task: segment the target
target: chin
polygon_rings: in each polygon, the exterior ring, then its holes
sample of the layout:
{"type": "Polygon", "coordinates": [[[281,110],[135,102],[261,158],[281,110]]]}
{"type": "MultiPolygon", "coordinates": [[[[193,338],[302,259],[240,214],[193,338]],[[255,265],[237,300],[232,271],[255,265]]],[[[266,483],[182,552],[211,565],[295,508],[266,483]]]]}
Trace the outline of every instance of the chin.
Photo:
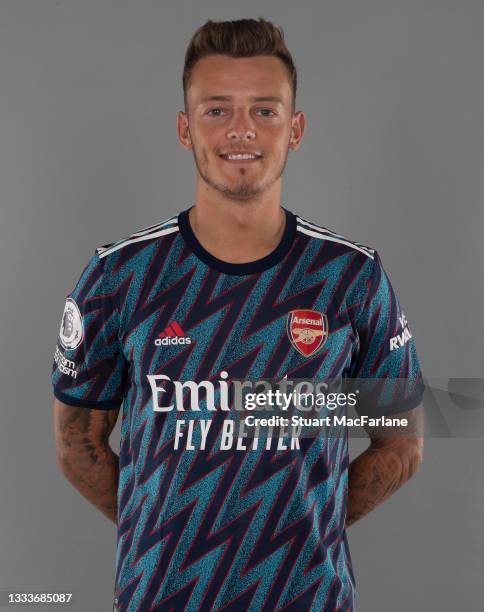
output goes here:
{"type": "Polygon", "coordinates": [[[259,195],[260,191],[251,189],[249,190],[238,190],[240,191],[226,190],[222,191],[223,194],[231,199],[237,200],[242,202],[253,198],[258,195],[259,195]]]}

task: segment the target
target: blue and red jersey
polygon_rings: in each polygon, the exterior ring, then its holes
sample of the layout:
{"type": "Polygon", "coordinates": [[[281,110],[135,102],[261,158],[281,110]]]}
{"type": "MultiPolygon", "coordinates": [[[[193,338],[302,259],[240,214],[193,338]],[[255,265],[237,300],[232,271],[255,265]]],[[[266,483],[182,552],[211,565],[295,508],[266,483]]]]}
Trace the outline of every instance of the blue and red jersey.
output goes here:
{"type": "Polygon", "coordinates": [[[66,301],[51,375],[55,395],[66,404],[101,410],[121,409],[115,598],[119,610],[286,610],[353,610],[355,584],[345,528],[349,466],[347,436],[301,438],[297,446],[221,444],[230,397],[223,394],[221,381],[275,379],[397,378],[406,381],[403,392],[372,407],[373,415],[391,415],[417,407],[422,399],[423,383],[415,345],[404,314],[377,252],[286,210],[285,232],[277,248],[265,258],[241,265],[221,261],[204,249],[190,227],[188,210],[112,244],[98,247],[66,301]],[[197,384],[195,407],[187,398],[197,384]]]}

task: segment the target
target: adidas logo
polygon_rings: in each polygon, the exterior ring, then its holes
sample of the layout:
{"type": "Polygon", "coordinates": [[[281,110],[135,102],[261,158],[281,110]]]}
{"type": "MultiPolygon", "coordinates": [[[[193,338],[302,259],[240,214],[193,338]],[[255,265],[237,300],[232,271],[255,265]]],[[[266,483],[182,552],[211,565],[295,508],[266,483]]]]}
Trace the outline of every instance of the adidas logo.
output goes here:
{"type": "Polygon", "coordinates": [[[191,338],[185,334],[180,325],[176,321],[172,321],[165,329],[154,341],[155,346],[185,345],[191,344],[191,338]]]}

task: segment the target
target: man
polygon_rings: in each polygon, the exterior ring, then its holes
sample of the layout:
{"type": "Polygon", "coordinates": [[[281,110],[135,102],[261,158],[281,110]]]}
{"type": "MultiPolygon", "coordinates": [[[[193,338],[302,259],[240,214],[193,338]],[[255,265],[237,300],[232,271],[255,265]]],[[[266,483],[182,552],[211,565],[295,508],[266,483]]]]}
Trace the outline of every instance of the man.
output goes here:
{"type": "Polygon", "coordinates": [[[82,494],[117,525],[118,535],[115,607],[120,610],[354,610],[354,581],[345,528],[380,504],[414,473],[422,460],[422,435],[384,437],[371,430],[371,446],[349,465],[346,435],[295,437],[251,435],[233,436],[233,407],[237,382],[375,378],[404,378],[404,389],[390,400],[374,394],[373,415],[404,413],[417,423],[423,388],[416,350],[403,313],[376,251],[304,219],[281,205],[281,179],[289,150],[298,151],[305,131],[304,112],[295,111],[297,72],[280,30],[263,19],[207,23],[196,32],[187,49],[183,79],[186,110],[178,114],[178,136],[183,148],[192,151],[198,172],[194,206],[162,222],[97,249],[65,303],[70,325],[61,326],[52,377],[58,461],[64,474],[82,494]],[[111,450],[108,439],[122,406],[120,457],[111,450]]]}

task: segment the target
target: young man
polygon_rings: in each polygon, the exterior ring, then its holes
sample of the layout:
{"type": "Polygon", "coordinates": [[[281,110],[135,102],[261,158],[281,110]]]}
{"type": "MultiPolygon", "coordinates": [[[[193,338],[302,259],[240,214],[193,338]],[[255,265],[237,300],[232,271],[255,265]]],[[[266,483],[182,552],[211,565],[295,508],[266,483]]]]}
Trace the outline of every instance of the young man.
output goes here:
{"type": "Polygon", "coordinates": [[[279,29],[263,19],[207,23],[195,33],[186,52],[184,76],[185,111],[178,114],[178,134],[181,145],[192,152],[198,171],[194,206],[169,219],[97,249],[66,301],[53,368],[55,426],[59,465],[79,491],[117,525],[118,535],[115,607],[120,610],[354,610],[354,581],[345,528],[387,498],[417,470],[422,458],[421,436],[379,437],[370,429],[371,446],[349,465],[346,435],[298,437],[234,435],[232,412],[237,383],[268,379],[280,381],[399,377],[406,382],[398,396],[373,395],[372,415],[405,413],[418,423],[423,386],[415,346],[403,313],[376,251],[306,220],[281,205],[281,179],[289,150],[299,150],[305,128],[304,113],[295,110],[296,70],[279,29]],[[111,450],[108,439],[123,405],[119,457],[111,450]]]}

